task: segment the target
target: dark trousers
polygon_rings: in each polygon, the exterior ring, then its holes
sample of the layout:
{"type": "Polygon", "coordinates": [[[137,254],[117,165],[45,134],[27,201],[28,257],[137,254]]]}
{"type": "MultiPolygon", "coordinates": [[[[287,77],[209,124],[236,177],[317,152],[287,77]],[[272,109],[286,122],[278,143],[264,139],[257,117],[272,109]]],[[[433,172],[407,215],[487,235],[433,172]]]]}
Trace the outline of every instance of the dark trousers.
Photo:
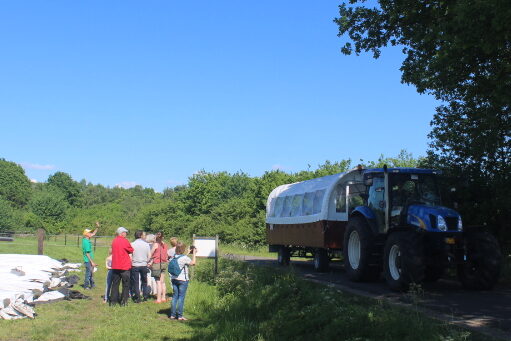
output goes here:
{"type": "Polygon", "coordinates": [[[130,275],[130,270],[124,270],[112,269],[112,284],[110,296],[110,305],[120,304],[124,306],[127,302],[129,297],[130,275]],[[122,279],[122,293],[119,297],[119,286],[122,279]]]}
{"type": "Polygon", "coordinates": [[[146,299],[148,298],[149,294],[147,283],[147,276],[149,269],[145,266],[138,266],[136,267],[132,267],[131,272],[131,291],[133,300],[138,301],[141,299],[141,295],[140,290],[142,291],[143,298],[146,299]]]}

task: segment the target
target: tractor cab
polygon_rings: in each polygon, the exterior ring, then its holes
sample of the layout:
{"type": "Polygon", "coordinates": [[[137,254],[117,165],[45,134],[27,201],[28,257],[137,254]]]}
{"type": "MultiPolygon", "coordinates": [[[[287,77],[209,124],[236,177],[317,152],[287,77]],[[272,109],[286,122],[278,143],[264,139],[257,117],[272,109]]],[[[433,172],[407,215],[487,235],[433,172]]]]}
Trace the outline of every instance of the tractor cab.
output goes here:
{"type": "Polygon", "coordinates": [[[440,194],[436,179],[438,172],[433,170],[409,168],[395,168],[387,169],[367,169],[364,175],[364,182],[367,187],[367,205],[375,216],[379,233],[386,233],[392,229],[406,229],[412,227],[429,232],[462,232],[462,221],[460,216],[456,211],[442,206],[440,194]]]}

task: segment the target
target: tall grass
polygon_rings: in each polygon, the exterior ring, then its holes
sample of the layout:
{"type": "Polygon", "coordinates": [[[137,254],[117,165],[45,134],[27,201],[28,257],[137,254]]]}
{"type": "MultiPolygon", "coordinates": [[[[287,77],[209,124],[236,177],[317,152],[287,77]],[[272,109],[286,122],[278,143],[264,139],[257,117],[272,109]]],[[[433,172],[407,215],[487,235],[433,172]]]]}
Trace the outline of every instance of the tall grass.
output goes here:
{"type": "Polygon", "coordinates": [[[203,325],[192,335],[192,340],[373,340],[454,340],[482,340],[486,338],[430,319],[420,314],[412,314],[407,310],[398,309],[385,303],[350,295],[344,294],[334,289],[302,280],[291,271],[283,271],[267,268],[262,268],[239,262],[223,260],[221,264],[222,271],[214,280],[218,297],[215,301],[212,308],[205,311],[203,325]]]}
{"type": "MultiPolygon", "coordinates": [[[[0,340],[173,340],[329,340],[437,340],[442,341],[487,340],[481,336],[431,320],[421,314],[394,308],[384,303],[345,294],[330,288],[302,280],[290,270],[282,271],[278,269],[258,267],[245,263],[221,259],[219,265],[220,273],[214,276],[212,260],[199,259],[197,267],[192,271],[192,280],[186,297],[185,314],[190,320],[184,323],[167,319],[170,304],[155,304],[150,301],[139,304],[130,303],[125,307],[110,307],[102,303],[103,288],[106,273],[102,264],[108,249],[104,247],[96,250],[96,261],[101,266],[95,276],[98,287],[90,291],[82,291],[91,296],[90,300],[61,301],[38,306],[36,310],[39,315],[33,320],[0,321],[0,340]]],[[[81,248],[46,245],[44,253],[56,259],[66,258],[73,262],[81,262],[81,248]]],[[[0,253],[37,253],[37,246],[24,244],[0,243],[0,253]]],[[[167,288],[171,291],[168,281],[167,288]]]]}

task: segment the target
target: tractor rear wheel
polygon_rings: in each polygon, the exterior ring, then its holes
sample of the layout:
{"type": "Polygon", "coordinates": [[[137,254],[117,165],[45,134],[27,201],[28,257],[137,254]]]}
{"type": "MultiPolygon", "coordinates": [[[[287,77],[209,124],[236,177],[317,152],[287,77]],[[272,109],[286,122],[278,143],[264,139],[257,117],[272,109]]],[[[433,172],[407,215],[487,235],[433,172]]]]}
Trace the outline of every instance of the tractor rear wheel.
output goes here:
{"type": "Polygon", "coordinates": [[[343,255],[344,261],[344,265],[348,278],[353,281],[366,281],[375,280],[379,278],[381,272],[380,263],[380,256],[376,250],[373,233],[364,218],[356,215],[349,220],[344,236],[343,255]]]}
{"type": "Polygon", "coordinates": [[[498,242],[494,236],[488,232],[468,232],[465,237],[466,253],[467,260],[464,263],[459,265],[457,269],[458,277],[464,288],[472,290],[488,290],[493,288],[500,276],[502,257],[498,242]]]}

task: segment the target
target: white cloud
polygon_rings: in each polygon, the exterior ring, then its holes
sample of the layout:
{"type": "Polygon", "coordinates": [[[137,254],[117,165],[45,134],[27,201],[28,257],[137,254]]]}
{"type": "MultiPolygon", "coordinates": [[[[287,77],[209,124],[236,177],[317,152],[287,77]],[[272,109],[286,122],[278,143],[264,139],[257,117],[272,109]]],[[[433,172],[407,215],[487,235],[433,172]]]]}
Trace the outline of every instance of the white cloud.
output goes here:
{"type": "Polygon", "coordinates": [[[50,170],[55,169],[55,166],[53,165],[44,165],[28,163],[21,163],[22,167],[26,169],[46,170],[50,170]]]}
{"type": "Polygon", "coordinates": [[[139,184],[135,183],[137,182],[131,181],[124,181],[114,185],[117,187],[119,187],[127,189],[134,187],[139,184]]]}
{"type": "Polygon", "coordinates": [[[35,179],[30,179],[30,182],[33,183],[37,183],[39,182],[35,179]]]}

